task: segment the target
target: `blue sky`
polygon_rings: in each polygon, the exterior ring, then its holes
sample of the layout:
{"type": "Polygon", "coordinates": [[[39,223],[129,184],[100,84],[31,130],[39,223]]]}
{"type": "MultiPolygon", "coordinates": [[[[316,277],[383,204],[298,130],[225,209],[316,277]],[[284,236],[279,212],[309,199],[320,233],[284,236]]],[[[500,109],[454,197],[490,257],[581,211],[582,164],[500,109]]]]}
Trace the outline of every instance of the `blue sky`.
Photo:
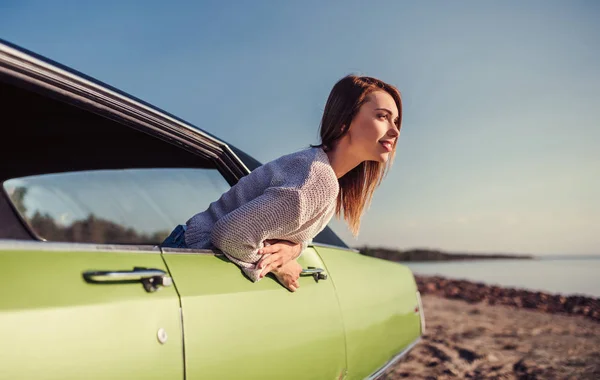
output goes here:
{"type": "Polygon", "coordinates": [[[577,254],[600,253],[600,22],[600,2],[591,1],[431,1],[417,2],[391,1],[276,1],[150,2],[0,1],[0,37],[58,61],[141,98],[225,139],[264,162],[318,142],[318,122],[332,84],[348,73],[372,75],[397,85],[404,97],[404,122],[394,166],[373,200],[357,240],[352,239],[341,221],[330,224],[350,244],[404,248],[425,247],[454,251],[577,254]]]}

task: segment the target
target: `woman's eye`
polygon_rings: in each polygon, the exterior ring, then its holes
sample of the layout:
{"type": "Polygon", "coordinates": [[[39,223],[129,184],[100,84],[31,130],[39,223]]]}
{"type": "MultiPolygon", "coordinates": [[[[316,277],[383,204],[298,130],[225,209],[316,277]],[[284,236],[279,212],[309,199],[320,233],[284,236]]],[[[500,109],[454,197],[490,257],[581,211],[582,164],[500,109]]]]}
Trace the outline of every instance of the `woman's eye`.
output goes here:
{"type": "Polygon", "coordinates": [[[378,118],[383,119],[381,118],[386,119],[387,119],[387,115],[385,114],[380,114],[379,113],[378,118]]]}

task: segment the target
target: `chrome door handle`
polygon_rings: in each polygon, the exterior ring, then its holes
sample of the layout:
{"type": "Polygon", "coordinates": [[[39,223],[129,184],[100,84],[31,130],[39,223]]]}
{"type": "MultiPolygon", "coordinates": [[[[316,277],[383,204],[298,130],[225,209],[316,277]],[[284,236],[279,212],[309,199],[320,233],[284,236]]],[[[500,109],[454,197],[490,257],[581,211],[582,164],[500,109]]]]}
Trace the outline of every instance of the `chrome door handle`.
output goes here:
{"type": "Polygon", "coordinates": [[[307,267],[307,269],[302,269],[300,276],[305,276],[309,275],[313,277],[317,283],[320,280],[325,280],[327,279],[327,275],[322,268],[311,267],[307,267]]]}
{"type": "Polygon", "coordinates": [[[172,280],[165,271],[158,269],[153,269],[136,267],[132,270],[118,271],[87,271],[82,274],[86,282],[100,284],[141,282],[142,283],[146,291],[151,292],[158,290],[160,286],[166,287],[172,285],[172,280]]]}

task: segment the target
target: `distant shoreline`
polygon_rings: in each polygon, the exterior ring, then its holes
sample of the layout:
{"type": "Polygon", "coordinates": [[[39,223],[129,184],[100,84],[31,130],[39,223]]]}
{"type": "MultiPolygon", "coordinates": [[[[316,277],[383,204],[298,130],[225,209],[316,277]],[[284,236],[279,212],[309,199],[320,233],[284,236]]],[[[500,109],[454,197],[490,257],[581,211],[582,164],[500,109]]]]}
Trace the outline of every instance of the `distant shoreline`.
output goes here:
{"type": "Polygon", "coordinates": [[[418,262],[441,261],[461,261],[484,260],[515,259],[532,260],[537,258],[533,255],[519,254],[514,254],[494,253],[488,254],[466,253],[445,252],[437,250],[423,249],[399,250],[386,248],[372,247],[365,246],[357,248],[361,254],[372,257],[398,262],[418,262]]]}

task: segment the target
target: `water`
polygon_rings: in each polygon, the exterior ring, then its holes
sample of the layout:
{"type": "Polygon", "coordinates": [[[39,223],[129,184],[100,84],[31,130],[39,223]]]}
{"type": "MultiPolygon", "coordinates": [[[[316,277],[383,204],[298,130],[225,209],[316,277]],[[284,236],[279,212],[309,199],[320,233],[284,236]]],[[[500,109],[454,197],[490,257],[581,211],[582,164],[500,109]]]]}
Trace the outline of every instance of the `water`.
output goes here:
{"type": "Polygon", "coordinates": [[[462,279],[507,287],[521,288],[536,291],[543,291],[555,294],[572,295],[576,294],[595,297],[600,297],[600,257],[575,259],[569,258],[543,258],[532,260],[489,260],[415,263],[411,262],[403,263],[417,275],[438,275],[455,279],[462,279]]]}

